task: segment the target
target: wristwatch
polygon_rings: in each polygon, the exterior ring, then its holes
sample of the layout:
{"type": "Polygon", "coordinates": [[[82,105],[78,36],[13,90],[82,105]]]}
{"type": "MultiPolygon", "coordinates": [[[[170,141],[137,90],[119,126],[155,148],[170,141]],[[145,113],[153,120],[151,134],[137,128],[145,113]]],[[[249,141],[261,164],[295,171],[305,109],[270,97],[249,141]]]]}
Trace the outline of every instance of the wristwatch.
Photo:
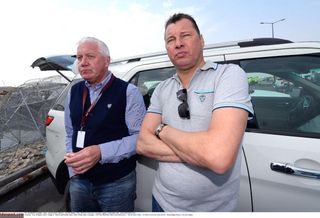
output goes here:
{"type": "Polygon", "coordinates": [[[159,125],[155,130],[155,135],[158,136],[156,137],[160,139],[160,136],[159,135],[163,128],[163,127],[167,125],[167,124],[162,123],[160,124],[159,125]]]}

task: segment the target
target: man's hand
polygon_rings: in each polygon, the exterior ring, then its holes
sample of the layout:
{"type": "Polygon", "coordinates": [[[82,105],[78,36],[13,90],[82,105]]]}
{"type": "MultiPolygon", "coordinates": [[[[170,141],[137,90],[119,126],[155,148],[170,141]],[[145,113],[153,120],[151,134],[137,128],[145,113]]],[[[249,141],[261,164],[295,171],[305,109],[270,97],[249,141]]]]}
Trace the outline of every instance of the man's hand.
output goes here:
{"type": "Polygon", "coordinates": [[[91,146],[85,147],[85,148],[78,152],[74,153],[67,153],[65,156],[65,163],[70,167],[71,167],[76,174],[82,174],[86,172],[90,169],[100,160],[101,156],[101,154],[100,149],[98,145],[93,145],[91,146]]]}

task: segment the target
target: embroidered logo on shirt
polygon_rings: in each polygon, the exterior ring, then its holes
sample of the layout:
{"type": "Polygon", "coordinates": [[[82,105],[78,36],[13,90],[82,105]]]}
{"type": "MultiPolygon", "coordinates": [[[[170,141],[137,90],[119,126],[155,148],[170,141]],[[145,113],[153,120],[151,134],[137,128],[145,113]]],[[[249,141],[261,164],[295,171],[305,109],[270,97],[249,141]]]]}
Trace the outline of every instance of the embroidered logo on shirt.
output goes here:
{"type": "Polygon", "coordinates": [[[213,91],[215,90],[196,90],[193,92],[197,94],[199,99],[201,103],[205,102],[205,100],[206,100],[208,96],[207,95],[215,92],[213,91]]]}
{"type": "Polygon", "coordinates": [[[206,96],[202,94],[198,96],[200,97],[199,98],[200,102],[204,102],[206,98],[206,96]]]}
{"type": "Polygon", "coordinates": [[[110,109],[112,106],[112,104],[107,104],[108,109],[110,109]]]}

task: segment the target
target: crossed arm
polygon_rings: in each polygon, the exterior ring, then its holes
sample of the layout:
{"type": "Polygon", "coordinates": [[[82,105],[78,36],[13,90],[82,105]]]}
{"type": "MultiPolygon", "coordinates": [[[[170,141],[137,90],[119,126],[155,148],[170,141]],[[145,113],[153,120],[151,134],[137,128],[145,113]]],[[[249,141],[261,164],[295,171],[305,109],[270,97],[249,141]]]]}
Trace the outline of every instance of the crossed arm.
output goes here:
{"type": "Polygon", "coordinates": [[[154,131],[161,121],[161,115],[152,113],[147,113],[143,122],[137,144],[137,153],[162,161],[173,162],[183,162],[207,168],[217,173],[222,174],[232,167],[237,156],[242,139],[246,126],[248,116],[248,112],[239,108],[221,108],[215,110],[212,114],[211,122],[207,131],[199,132],[189,132],[181,131],[169,125],[165,126],[160,133],[160,140],[154,135],[154,131]]]}

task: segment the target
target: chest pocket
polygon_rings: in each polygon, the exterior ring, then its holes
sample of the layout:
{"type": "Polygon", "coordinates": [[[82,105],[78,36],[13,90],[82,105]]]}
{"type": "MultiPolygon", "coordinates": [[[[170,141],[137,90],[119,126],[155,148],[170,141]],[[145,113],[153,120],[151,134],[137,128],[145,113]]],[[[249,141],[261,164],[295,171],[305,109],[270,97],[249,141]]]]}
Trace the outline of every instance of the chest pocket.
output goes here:
{"type": "Polygon", "coordinates": [[[213,106],[214,104],[214,91],[213,89],[209,89],[207,90],[193,90],[191,93],[192,96],[191,97],[192,100],[190,106],[190,110],[191,114],[197,117],[211,118],[213,106]]]}

